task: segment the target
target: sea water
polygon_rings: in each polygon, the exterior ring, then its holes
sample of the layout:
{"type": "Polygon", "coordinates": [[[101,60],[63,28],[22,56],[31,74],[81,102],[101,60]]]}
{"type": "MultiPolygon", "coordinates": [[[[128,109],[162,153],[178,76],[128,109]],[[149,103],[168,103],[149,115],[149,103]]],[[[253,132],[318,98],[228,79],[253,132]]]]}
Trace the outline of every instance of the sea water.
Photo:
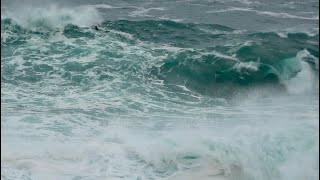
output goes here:
{"type": "Polygon", "coordinates": [[[319,171],[319,87],[319,13],[319,2],[312,0],[280,0],[185,0],[181,1],[113,0],[73,0],[67,1],[3,0],[1,7],[1,179],[42,180],[87,180],[110,179],[147,180],[152,179],[175,180],[317,180],[319,171]]]}

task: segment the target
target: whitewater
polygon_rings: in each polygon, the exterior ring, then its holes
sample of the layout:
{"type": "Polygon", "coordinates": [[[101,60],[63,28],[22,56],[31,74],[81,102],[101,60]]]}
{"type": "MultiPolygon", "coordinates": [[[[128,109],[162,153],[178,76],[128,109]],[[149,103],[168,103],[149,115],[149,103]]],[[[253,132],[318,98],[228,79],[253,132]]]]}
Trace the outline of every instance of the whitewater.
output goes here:
{"type": "Polygon", "coordinates": [[[318,1],[292,1],[238,0],[138,1],[113,0],[63,1],[12,0],[1,2],[1,180],[70,180],[121,180],[195,180],[319,180],[319,26],[318,1]]]}

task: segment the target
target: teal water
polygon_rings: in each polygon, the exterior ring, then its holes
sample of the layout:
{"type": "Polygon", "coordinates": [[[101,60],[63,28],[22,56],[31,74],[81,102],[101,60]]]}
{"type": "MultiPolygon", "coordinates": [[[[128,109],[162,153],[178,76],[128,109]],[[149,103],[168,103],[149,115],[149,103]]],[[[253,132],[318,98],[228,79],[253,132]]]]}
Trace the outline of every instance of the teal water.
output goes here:
{"type": "Polygon", "coordinates": [[[319,164],[319,125],[318,121],[319,103],[319,55],[318,2],[220,1],[175,1],[174,2],[132,1],[106,1],[57,1],[53,3],[48,1],[2,1],[1,29],[1,179],[140,179],[166,179],[170,180],[189,179],[238,180],[318,180],[319,164]]]}

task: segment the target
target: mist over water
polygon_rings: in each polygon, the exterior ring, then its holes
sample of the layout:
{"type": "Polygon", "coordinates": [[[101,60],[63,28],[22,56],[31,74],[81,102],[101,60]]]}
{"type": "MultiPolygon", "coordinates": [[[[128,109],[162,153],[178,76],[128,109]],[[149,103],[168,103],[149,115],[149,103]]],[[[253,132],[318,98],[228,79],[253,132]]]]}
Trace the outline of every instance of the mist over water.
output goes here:
{"type": "Polygon", "coordinates": [[[236,0],[220,1],[215,0],[161,1],[104,1],[100,0],[80,1],[59,1],[14,0],[1,2],[1,179],[53,179],[87,180],[92,179],[125,179],[145,180],[154,179],[177,180],[199,179],[208,180],[317,180],[319,171],[319,28],[318,1],[263,1],[236,0]]]}

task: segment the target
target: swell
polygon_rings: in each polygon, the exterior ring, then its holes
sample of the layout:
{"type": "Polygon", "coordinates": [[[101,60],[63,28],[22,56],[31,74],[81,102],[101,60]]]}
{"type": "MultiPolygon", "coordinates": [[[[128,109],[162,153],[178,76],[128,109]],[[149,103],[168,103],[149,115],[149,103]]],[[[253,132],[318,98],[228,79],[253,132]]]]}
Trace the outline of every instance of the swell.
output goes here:
{"type": "Polygon", "coordinates": [[[144,21],[130,21],[124,20],[108,21],[92,26],[83,27],[69,22],[62,27],[48,28],[45,23],[29,28],[20,24],[13,19],[5,18],[1,20],[1,47],[6,47],[2,54],[2,81],[16,83],[22,82],[33,83],[42,81],[55,75],[74,84],[87,86],[93,80],[97,83],[101,81],[112,81],[116,75],[128,80],[128,76],[135,83],[147,79],[160,80],[167,84],[185,85],[187,87],[200,92],[206,92],[209,88],[211,92],[222,87],[223,91],[231,86],[247,86],[263,84],[281,84],[295,76],[301,71],[301,61],[307,62],[318,73],[319,43],[319,35],[309,35],[305,33],[289,33],[284,37],[275,32],[248,32],[214,24],[205,24],[183,23],[163,20],[159,21],[148,20],[144,21]],[[40,65],[34,62],[41,59],[26,53],[18,55],[15,50],[24,47],[24,52],[28,52],[28,44],[35,38],[41,43],[48,45],[46,52],[49,57],[59,54],[68,54],[53,64],[42,61],[40,65]],[[16,65],[12,65],[4,59],[11,59],[22,56],[21,64],[26,71],[23,76],[16,65]],[[74,57],[93,58],[91,62],[68,62],[68,58],[74,57]],[[123,50],[129,46],[135,48],[142,53],[150,54],[146,57],[138,55],[133,50],[129,55],[123,50]],[[48,42],[58,36],[62,38],[49,45],[48,42]],[[302,58],[296,54],[306,52],[302,58]],[[100,51],[95,50],[92,45],[96,47],[100,46],[100,51]],[[61,45],[66,49],[58,50],[61,45]]]}

